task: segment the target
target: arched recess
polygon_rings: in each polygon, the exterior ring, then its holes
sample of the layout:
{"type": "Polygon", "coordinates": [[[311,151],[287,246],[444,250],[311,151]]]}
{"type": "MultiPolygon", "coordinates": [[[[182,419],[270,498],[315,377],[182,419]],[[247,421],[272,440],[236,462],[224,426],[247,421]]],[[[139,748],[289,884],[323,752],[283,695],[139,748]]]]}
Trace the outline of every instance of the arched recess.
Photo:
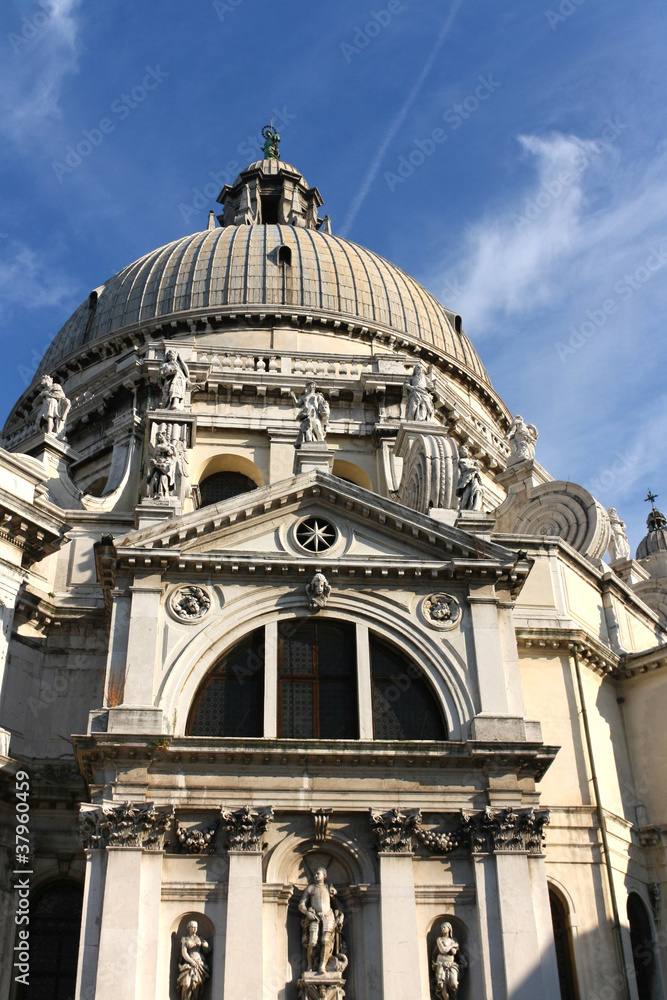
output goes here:
{"type": "Polygon", "coordinates": [[[256,464],[243,456],[226,453],[214,456],[204,463],[198,475],[198,487],[201,507],[207,506],[251,491],[264,485],[262,473],[256,464]]]}
{"type": "MultiPolygon", "coordinates": [[[[454,651],[444,643],[440,635],[416,628],[414,620],[398,602],[388,601],[371,593],[357,591],[339,593],[333,592],[325,609],[318,616],[340,618],[366,627],[395,645],[426,674],[435,692],[445,719],[449,740],[463,740],[464,726],[475,714],[466,665],[454,651]]],[[[200,685],[208,673],[234,644],[255,629],[290,618],[308,616],[304,597],[292,590],[277,597],[274,589],[268,586],[229,602],[219,620],[198,631],[186,645],[177,649],[173,660],[165,665],[165,671],[156,702],[170,721],[176,720],[173,735],[184,735],[191,706],[200,685]]]]}
{"type": "Polygon", "coordinates": [[[437,945],[438,940],[442,935],[442,924],[449,924],[451,928],[451,937],[459,947],[454,954],[458,968],[458,982],[459,988],[456,994],[457,1000],[469,1000],[471,992],[469,970],[471,963],[468,928],[463,921],[452,914],[445,913],[436,917],[430,925],[426,939],[426,960],[428,964],[429,980],[433,997],[442,995],[435,992],[437,971],[434,967],[434,960],[441,952],[437,945]]]}
{"type": "Polygon", "coordinates": [[[264,676],[264,629],[255,629],[224,654],[203,680],[190,708],[186,730],[187,735],[251,738],[263,736],[264,676]]]}
{"type": "Polygon", "coordinates": [[[374,734],[374,739],[401,740],[424,740],[443,741],[448,739],[447,726],[434,690],[427,677],[414,660],[404,655],[395,644],[388,642],[373,631],[370,636],[370,649],[374,734]]]}
{"type": "Polygon", "coordinates": [[[186,965],[181,952],[183,938],[190,935],[190,925],[193,921],[197,923],[196,936],[201,940],[201,946],[197,948],[207,967],[209,977],[204,979],[202,987],[196,994],[201,1000],[210,1000],[213,985],[211,977],[213,972],[212,951],[214,947],[215,929],[211,919],[204,914],[196,911],[190,911],[173,920],[171,931],[171,945],[169,971],[169,1000],[180,1000],[181,994],[178,989],[179,965],[186,965]]]}
{"type": "Polygon", "coordinates": [[[574,943],[573,928],[573,917],[571,903],[562,887],[555,884],[552,880],[548,880],[548,890],[558,971],[561,1000],[580,1000],[574,943]]]}
{"type": "Polygon", "coordinates": [[[627,902],[627,913],[630,930],[631,946],[638,994],[641,1000],[662,1000],[664,995],[660,985],[660,976],[658,968],[652,924],[648,909],[638,893],[630,891],[627,902]]]}
{"type": "MultiPolygon", "coordinates": [[[[82,915],[83,887],[79,882],[72,879],[58,879],[44,884],[37,889],[30,901],[29,948],[29,984],[15,983],[16,989],[12,1000],[59,1000],[66,997],[73,997],[75,992],[79,941],[82,915]]],[[[16,944],[21,945],[20,931],[26,928],[22,925],[17,928],[16,944]]],[[[20,949],[13,954],[21,961],[20,949]]]]}
{"type": "Polygon", "coordinates": [[[335,459],[333,465],[332,474],[344,480],[372,491],[373,487],[372,481],[368,473],[357,464],[341,459],[335,459]]]}

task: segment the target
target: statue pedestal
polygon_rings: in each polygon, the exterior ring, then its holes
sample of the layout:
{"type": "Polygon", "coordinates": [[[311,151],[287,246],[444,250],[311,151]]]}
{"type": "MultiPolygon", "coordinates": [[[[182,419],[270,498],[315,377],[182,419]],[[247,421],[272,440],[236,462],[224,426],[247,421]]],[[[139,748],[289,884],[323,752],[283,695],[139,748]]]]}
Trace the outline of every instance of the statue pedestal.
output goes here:
{"type": "Polygon", "coordinates": [[[298,1000],[343,1000],[345,993],[345,980],[336,972],[319,973],[315,972],[305,972],[298,981],[298,1000]]]}
{"type": "Polygon", "coordinates": [[[326,442],[305,442],[295,451],[294,462],[294,474],[297,475],[314,471],[331,472],[333,466],[334,456],[329,450],[326,442]]]}
{"type": "Polygon", "coordinates": [[[182,512],[182,503],[177,497],[170,497],[162,500],[149,498],[145,498],[135,509],[135,522],[138,530],[149,527],[160,521],[180,516],[182,512]]]}

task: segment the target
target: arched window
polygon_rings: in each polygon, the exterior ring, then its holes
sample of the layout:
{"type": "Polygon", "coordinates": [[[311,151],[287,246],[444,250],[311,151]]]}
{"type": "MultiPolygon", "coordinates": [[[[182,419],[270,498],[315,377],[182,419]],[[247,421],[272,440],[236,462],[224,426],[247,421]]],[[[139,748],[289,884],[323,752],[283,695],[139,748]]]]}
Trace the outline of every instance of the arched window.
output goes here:
{"type": "Polygon", "coordinates": [[[200,484],[201,502],[202,507],[208,506],[254,490],[258,487],[251,478],[239,472],[229,471],[221,471],[209,476],[200,484]]]}
{"type": "Polygon", "coordinates": [[[263,732],[264,668],[264,629],[258,629],[235,646],[209,673],[200,687],[190,712],[187,728],[188,735],[197,736],[232,737],[261,737],[263,732]]]}
{"type": "Polygon", "coordinates": [[[430,685],[419,668],[393,646],[376,636],[371,636],[370,649],[373,698],[374,732],[375,739],[394,740],[426,740],[439,741],[447,739],[447,730],[442,714],[430,685]]]}
{"type": "Polygon", "coordinates": [[[282,622],[279,629],[278,672],[278,735],[288,738],[354,739],[359,737],[357,701],[355,629],[351,622],[310,619],[282,622]]]}
{"type": "Polygon", "coordinates": [[[646,907],[638,894],[633,892],[628,895],[627,912],[630,928],[631,943],[636,979],[637,990],[640,1000],[653,1000],[656,996],[655,984],[656,974],[656,960],[651,923],[646,907]]]}
{"type": "Polygon", "coordinates": [[[75,991],[79,940],[82,912],[83,890],[78,883],[71,881],[60,881],[51,884],[31,900],[30,924],[29,928],[30,958],[29,986],[19,985],[16,994],[17,1000],[60,1000],[74,996],[75,991]]]}
{"type": "Polygon", "coordinates": [[[558,892],[550,884],[549,889],[549,896],[560,989],[561,1000],[578,1000],[579,995],[577,990],[571,933],[569,926],[567,905],[558,892]]]}
{"type": "Polygon", "coordinates": [[[447,725],[435,691],[421,669],[392,644],[347,621],[321,615],[287,620],[266,626],[272,631],[265,641],[265,629],[258,629],[229,650],[205,677],[190,708],[185,734],[194,736],[342,740],[364,739],[426,741],[447,741],[447,725]],[[264,720],[264,704],[277,706],[274,714],[264,720]]]}

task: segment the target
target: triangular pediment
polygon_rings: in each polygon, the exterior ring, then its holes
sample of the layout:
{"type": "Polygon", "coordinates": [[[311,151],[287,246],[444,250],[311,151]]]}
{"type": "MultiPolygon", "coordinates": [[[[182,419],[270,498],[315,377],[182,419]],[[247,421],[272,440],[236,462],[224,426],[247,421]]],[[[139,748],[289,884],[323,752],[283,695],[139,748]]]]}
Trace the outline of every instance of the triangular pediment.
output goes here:
{"type": "Polygon", "coordinates": [[[515,553],[496,543],[443,523],[392,500],[323,472],[309,472],[134,532],[114,544],[118,552],[177,553],[182,557],[255,556],[265,559],[294,559],[314,557],[323,562],[349,560],[373,563],[406,559],[413,561],[492,563],[506,567],[516,561],[515,553]],[[336,530],[336,540],[329,550],[314,552],[303,548],[296,535],[299,525],[311,518],[326,522],[336,530]]]}

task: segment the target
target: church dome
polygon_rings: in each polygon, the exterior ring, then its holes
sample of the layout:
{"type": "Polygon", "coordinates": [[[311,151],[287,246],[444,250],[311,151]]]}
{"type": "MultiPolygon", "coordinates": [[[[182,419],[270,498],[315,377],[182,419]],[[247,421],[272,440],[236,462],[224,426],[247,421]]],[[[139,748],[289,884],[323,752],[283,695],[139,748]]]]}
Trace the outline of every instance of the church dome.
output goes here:
{"type": "MultiPolygon", "coordinates": [[[[360,324],[417,344],[423,344],[474,375],[489,387],[490,381],[480,359],[461,328],[460,317],[446,309],[435,297],[399,268],[368,249],[324,231],[287,224],[229,225],[191,234],[150,252],[117,273],[90,295],[60,330],[43,358],[38,374],[51,371],[66,357],[116,334],[167,320],[194,319],[201,315],[264,311],[311,316],[314,322],[333,320],[345,329],[348,324],[360,324]]],[[[244,176],[261,168],[261,162],[245,169],[244,176]]],[[[282,172],[295,169],[281,163],[282,172]]]]}
{"type": "MultiPolygon", "coordinates": [[[[653,506],[647,520],[648,533],[639,543],[636,553],[636,559],[641,561],[657,555],[667,557],[667,520],[663,514],[653,506]]],[[[667,561],[667,558],[661,561],[667,561]]]]}

